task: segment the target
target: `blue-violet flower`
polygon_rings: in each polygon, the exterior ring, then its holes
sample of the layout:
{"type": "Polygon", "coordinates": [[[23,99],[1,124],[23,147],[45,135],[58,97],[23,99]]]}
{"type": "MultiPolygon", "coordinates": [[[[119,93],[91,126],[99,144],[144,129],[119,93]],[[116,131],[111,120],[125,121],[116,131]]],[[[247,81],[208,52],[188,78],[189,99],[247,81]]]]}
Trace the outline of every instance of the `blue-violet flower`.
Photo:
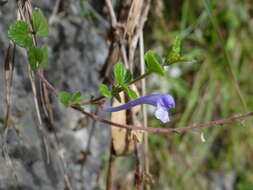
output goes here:
{"type": "Polygon", "coordinates": [[[156,107],[157,108],[155,112],[155,117],[165,123],[170,121],[168,113],[168,110],[175,107],[175,102],[172,96],[171,95],[163,94],[152,94],[150,95],[144,96],[117,107],[110,107],[104,108],[104,111],[109,112],[116,112],[121,110],[128,109],[141,104],[148,104],[156,107]]]}

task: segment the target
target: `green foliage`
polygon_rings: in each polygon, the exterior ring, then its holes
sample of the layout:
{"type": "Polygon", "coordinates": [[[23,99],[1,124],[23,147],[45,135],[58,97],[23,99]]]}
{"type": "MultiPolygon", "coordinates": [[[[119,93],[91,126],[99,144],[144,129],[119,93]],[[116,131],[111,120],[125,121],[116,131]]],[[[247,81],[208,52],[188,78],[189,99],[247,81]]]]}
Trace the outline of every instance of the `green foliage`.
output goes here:
{"type": "Polygon", "coordinates": [[[181,56],[181,38],[177,36],[174,41],[173,44],[172,49],[167,58],[166,65],[170,65],[174,63],[181,62],[194,62],[194,60],[181,56]]]}
{"type": "Polygon", "coordinates": [[[72,103],[74,103],[79,104],[83,102],[84,100],[80,91],[77,92],[73,95],[72,95],[67,92],[61,92],[58,96],[59,101],[66,107],[67,107],[72,103]]]}
{"type": "Polygon", "coordinates": [[[131,72],[127,69],[126,68],[122,62],[119,62],[115,64],[114,68],[114,72],[115,82],[120,85],[126,84],[127,83],[131,81],[132,77],[132,76],[131,72]]]}
{"type": "Polygon", "coordinates": [[[164,70],[162,66],[163,62],[162,64],[161,59],[157,58],[158,56],[159,58],[158,54],[151,50],[147,52],[144,57],[145,59],[145,61],[148,71],[151,72],[161,75],[164,75],[164,70]]]}
{"type": "Polygon", "coordinates": [[[127,86],[124,85],[123,87],[124,91],[128,94],[131,99],[135,99],[139,97],[138,96],[135,91],[134,91],[127,86]]]}
{"type": "Polygon", "coordinates": [[[172,52],[173,54],[177,54],[180,55],[181,49],[181,38],[178,36],[177,36],[174,41],[173,43],[172,52]]]}
{"type": "Polygon", "coordinates": [[[47,21],[45,17],[41,11],[42,10],[37,9],[33,11],[33,27],[36,33],[41,37],[46,37],[48,35],[49,29],[47,21]]]}
{"type": "Polygon", "coordinates": [[[71,95],[69,93],[65,92],[61,92],[58,97],[59,101],[66,107],[68,107],[70,103],[71,97],[71,95]]]}
{"type": "MultiPolygon", "coordinates": [[[[35,71],[38,69],[42,69],[47,67],[48,65],[48,51],[47,46],[38,47],[34,47],[33,42],[33,41],[30,35],[31,31],[30,31],[28,23],[27,23],[23,21],[17,21],[9,27],[8,34],[9,39],[13,40],[16,44],[27,49],[27,53],[30,66],[33,71],[35,71]]],[[[32,17],[33,17],[32,23],[33,21],[33,28],[35,33],[42,37],[44,37],[48,35],[48,26],[47,21],[42,12],[38,9],[34,10],[33,13],[32,17]]]]}
{"type": "Polygon", "coordinates": [[[71,98],[70,101],[73,103],[79,104],[83,102],[84,100],[83,96],[82,98],[82,93],[80,91],[76,92],[71,98]]]}
{"type": "Polygon", "coordinates": [[[100,93],[104,96],[108,98],[112,98],[112,94],[107,86],[103,84],[102,83],[99,87],[100,91],[100,93]]]}
{"type": "Polygon", "coordinates": [[[132,90],[129,88],[127,84],[132,80],[132,75],[129,69],[126,68],[123,63],[119,62],[115,64],[114,69],[114,76],[116,84],[118,84],[118,88],[116,87],[113,88],[113,94],[112,92],[113,97],[115,97],[120,103],[121,101],[121,99],[118,93],[119,88],[124,90],[129,96],[132,99],[134,99],[138,97],[136,93],[132,90]]]}
{"type": "Polygon", "coordinates": [[[22,21],[16,21],[15,23],[11,25],[8,31],[8,35],[9,39],[13,41],[18,45],[22,47],[27,48],[31,47],[33,43],[32,39],[29,34],[30,33],[28,24],[26,22],[22,21]]]}
{"type": "MultiPolygon", "coordinates": [[[[249,88],[253,83],[249,67],[253,59],[252,53],[253,46],[251,42],[253,37],[253,28],[248,24],[252,6],[245,1],[239,1],[235,4],[230,2],[214,0],[198,0],[194,1],[186,0],[181,3],[175,3],[176,7],[180,5],[180,9],[175,8],[174,13],[172,5],[163,0],[165,4],[163,16],[155,17],[154,21],[149,20],[152,32],[144,34],[146,42],[150,39],[151,44],[146,45],[152,47],[154,41],[163,47],[164,55],[171,55],[172,49],[167,53],[167,41],[173,41],[178,34],[182,38],[182,50],[174,48],[174,55],[197,58],[201,64],[176,64],[170,66],[165,77],[152,81],[153,86],[149,85],[149,91],[155,90],[172,94],[176,99],[176,113],[180,115],[177,119],[174,114],[170,114],[175,120],[170,123],[168,127],[181,127],[194,124],[207,122],[218,119],[224,119],[230,116],[247,112],[243,109],[243,105],[238,96],[238,90],[242,95],[250,110],[253,105],[252,93],[253,89],[249,88]],[[232,79],[227,57],[230,57],[234,72],[239,81],[237,87],[232,79]],[[175,76],[171,71],[174,66],[179,69],[180,75],[175,76]],[[164,19],[164,13],[168,14],[168,19],[164,19]]],[[[241,122],[235,122],[222,127],[201,130],[206,138],[206,142],[202,143],[200,134],[193,134],[187,133],[183,136],[179,135],[157,135],[156,141],[151,141],[155,134],[149,135],[149,141],[151,152],[151,169],[155,183],[151,188],[158,189],[194,189],[198,190],[209,189],[216,183],[206,176],[211,172],[214,179],[221,177],[221,182],[233,185],[234,189],[252,189],[253,170],[251,157],[253,144],[251,130],[252,120],[248,119],[241,122]],[[236,173],[236,179],[228,182],[227,176],[232,176],[236,173]],[[174,180],[168,180],[168,176],[172,176],[174,180]]],[[[149,120],[149,126],[156,126],[160,125],[154,120],[149,120]]],[[[172,56],[168,63],[168,56],[165,64],[168,65],[176,60],[172,56]]]]}
{"type": "Polygon", "coordinates": [[[28,49],[28,58],[30,65],[31,69],[34,71],[38,69],[39,68],[46,68],[48,64],[48,51],[46,46],[44,46],[40,48],[38,47],[32,47],[28,49]]]}

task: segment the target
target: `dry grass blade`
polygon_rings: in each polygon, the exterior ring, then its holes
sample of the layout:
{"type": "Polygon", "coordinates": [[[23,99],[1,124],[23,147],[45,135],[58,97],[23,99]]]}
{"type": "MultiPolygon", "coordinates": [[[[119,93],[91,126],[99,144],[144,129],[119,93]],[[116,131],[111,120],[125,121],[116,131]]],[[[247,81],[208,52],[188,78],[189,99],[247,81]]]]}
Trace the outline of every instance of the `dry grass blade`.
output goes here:
{"type": "MultiPolygon", "coordinates": [[[[148,133],[146,132],[144,132],[144,170],[147,175],[150,175],[149,168],[149,160],[148,155],[149,151],[148,138],[148,133]]],[[[145,69],[144,52],[144,46],[143,31],[140,32],[139,41],[140,59],[141,76],[142,75],[145,73],[145,69]]],[[[144,127],[147,127],[147,120],[148,122],[147,116],[147,112],[146,105],[142,105],[143,121],[144,127]]],[[[146,94],[146,80],[145,78],[141,80],[141,84],[142,96],[145,96],[146,94]]],[[[150,189],[150,185],[147,183],[144,184],[144,189],[148,190],[150,189]]]]}
{"type": "Polygon", "coordinates": [[[131,7],[129,11],[127,21],[125,30],[125,34],[129,35],[127,36],[132,36],[134,32],[134,31],[139,23],[140,15],[141,17],[141,12],[143,4],[143,0],[133,0],[132,5],[131,3],[131,7]]]}
{"type": "Polygon", "coordinates": [[[6,53],[5,60],[4,68],[5,88],[5,95],[6,109],[6,113],[4,123],[4,132],[2,148],[4,157],[9,164],[12,171],[12,173],[15,179],[15,187],[18,183],[18,177],[16,172],[16,168],[10,156],[9,157],[8,148],[6,142],[8,131],[10,127],[11,106],[11,92],[13,80],[13,74],[15,59],[15,46],[10,40],[9,45],[9,46],[6,53]]]}
{"type": "Polygon", "coordinates": [[[15,44],[14,46],[12,42],[10,42],[7,51],[5,59],[4,71],[5,81],[5,89],[6,87],[5,94],[6,109],[5,124],[5,130],[8,130],[9,126],[11,111],[11,92],[13,77],[13,73],[15,58],[15,44]],[[12,50],[12,54],[11,52],[12,50]]]}
{"type": "Polygon", "coordinates": [[[115,28],[116,28],[117,24],[116,14],[115,14],[112,4],[111,0],[105,0],[106,5],[112,22],[112,27],[115,28]]]}
{"type": "MultiPolygon", "coordinates": [[[[129,40],[128,44],[129,54],[128,56],[130,68],[131,68],[132,64],[133,66],[135,52],[137,45],[137,44],[140,34],[143,30],[145,22],[146,22],[150,7],[150,0],[145,0],[141,7],[137,5],[135,9],[139,8],[138,9],[139,15],[140,13],[139,19],[134,21],[135,25],[132,25],[131,23],[131,27],[135,26],[135,28],[131,28],[131,32],[132,30],[133,32],[131,36],[129,36],[129,40]]],[[[137,10],[134,11],[137,12],[137,10]]]]}

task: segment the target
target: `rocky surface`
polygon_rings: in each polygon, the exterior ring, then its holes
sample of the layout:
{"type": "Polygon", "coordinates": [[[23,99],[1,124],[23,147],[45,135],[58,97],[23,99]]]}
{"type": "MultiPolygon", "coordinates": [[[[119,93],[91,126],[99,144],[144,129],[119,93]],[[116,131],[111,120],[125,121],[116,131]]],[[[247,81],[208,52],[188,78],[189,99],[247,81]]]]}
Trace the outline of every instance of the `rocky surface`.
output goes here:
{"type": "MultiPolygon", "coordinates": [[[[27,61],[25,53],[21,48],[17,48],[12,95],[12,111],[11,120],[14,126],[18,131],[13,128],[8,131],[6,141],[3,140],[3,124],[0,122],[1,136],[0,175],[0,190],[13,189],[26,189],[24,190],[41,189],[46,190],[65,189],[64,172],[68,177],[73,189],[88,189],[103,188],[104,184],[100,181],[101,169],[104,158],[109,149],[109,128],[97,122],[94,132],[91,130],[94,123],[77,112],[65,107],[59,103],[55,97],[52,97],[55,125],[56,130],[48,130],[44,120],[44,135],[39,131],[31,89],[27,74],[27,61]],[[90,133],[93,133],[90,143],[90,153],[83,162],[77,162],[80,158],[80,152],[85,152],[86,150],[90,133]],[[59,142],[58,150],[55,145],[57,142],[53,131],[55,131],[59,142]],[[82,129],[76,131],[72,130],[80,125],[82,125],[82,129]],[[7,147],[8,156],[4,153],[3,146],[7,147]],[[61,155],[64,155],[64,164],[61,159],[61,155]],[[46,142],[42,141],[46,138],[46,142]]],[[[53,18],[50,28],[50,36],[42,43],[46,43],[49,47],[49,67],[45,72],[46,77],[57,89],[67,91],[72,93],[78,90],[82,91],[86,98],[88,99],[90,95],[95,95],[98,87],[99,81],[98,72],[102,66],[107,55],[107,47],[104,39],[95,27],[96,23],[82,19],[79,14],[79,1],[65,1],[60,7],[67,14],[61,14],[53,18]]],[[[4,118],[5,111],[4,94],[4,57],[8,44],[7,33],[8,27],[15,19],[15,12],[16,8],[15,1],[10,1],[5,6],[0,8],[0,110],[0,118],[4,118]]],[[[38,1],[36,6],[42,9],[49,19],[54,5],[54,1],[38,1]]],[[[94,108],[86,108],[94,112],[94,108]]],[[[99,113],[100,116],[104,117],[103,113],[99,113]]]]}

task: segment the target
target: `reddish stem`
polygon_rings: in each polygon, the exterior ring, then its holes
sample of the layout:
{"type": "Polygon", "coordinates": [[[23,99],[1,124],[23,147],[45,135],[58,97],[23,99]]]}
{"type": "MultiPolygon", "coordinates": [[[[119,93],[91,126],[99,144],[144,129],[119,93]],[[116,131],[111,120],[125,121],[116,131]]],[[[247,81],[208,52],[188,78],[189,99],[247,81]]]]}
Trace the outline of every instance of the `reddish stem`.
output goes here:
{"type": "MultiPolygon", "coordinates": [[[[86,115],[92,119],[100,122],[105,124],[112,125],[117,127],[135,130],[140,130],[155,133],[169,133],[174,132],[178,133],[196,129],[204,128],[209,127],[213,127],[226,124],[231,123],[237,120],[248,118],[253,116],[253,112],[250,112],[245,114],[235,115],[223,120],[218,120],[193,126],[193,125],[180,128],[151,128],[149,127],[147,128],[143,126],[127,125],[119,124],[99,117],[95,115],[85,111],[78,105],[71,105],[72,108],[86,115]]],[[[52,86],[41,73],[42,72],[37,72],[37,75],[40,79],[52,92],[55,96],[59,96],[59,91],[52,86]]]]}

